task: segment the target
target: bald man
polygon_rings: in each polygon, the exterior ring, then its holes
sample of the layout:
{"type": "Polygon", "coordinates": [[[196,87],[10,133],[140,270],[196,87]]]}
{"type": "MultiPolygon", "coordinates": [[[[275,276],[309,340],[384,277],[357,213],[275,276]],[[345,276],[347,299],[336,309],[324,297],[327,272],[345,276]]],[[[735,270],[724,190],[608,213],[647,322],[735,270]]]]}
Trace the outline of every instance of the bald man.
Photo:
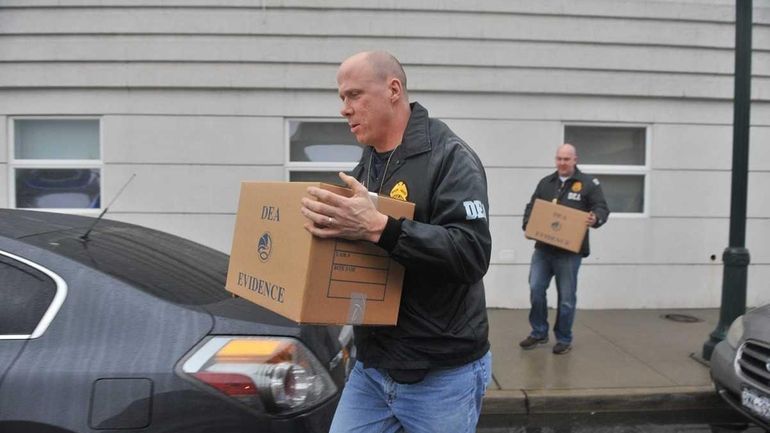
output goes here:
{"type": "Polygon", "coordinates": [[[357,141],[367,146],[351,177],[340,172],[341,178],[355,195],[348,199],[314,187],[307,191],[316,200],[304,199],[302,211],[307,219],[306,229],[319,238],[335,237],[373,242],[406,268],[397,326],[355,326],[354,333],[358,357],[345,387],[331,427],[332,432],[411,432],[474,433],[484,393],[491,378],[491,359],[483,281],[491,255],[486,175],[481,162],[471,148],[442,122],[429,117],[427,110],[416,102],[408,103],[406,76],[399,62],[389,53],[377,51],[357,54],[342,62],[337,75],[341,112],[357,141]],[[380,214],[369,199],[369,191],[416,204],[413,220],[397,219],[380,214]]]}
{"type": "MultiPolygon", "coordinates": [[[[532,258],[529,277],[531,308],[529,318],[532,332],[518,344],[526,351],[549,342],[546,292],[551,280],[555,277],[558,295],[556,320],[554,326],[556,342],[551,352],[558,355],[569,353],[572,346],[572,325],[574,321],[576,306],[577,275],[582,259],[590,254],[588,232],[578,254],[570,251],[537,241],[532,258]]],[[[572,144],[562,144],[557,150],[555,159],[556,171],[540,180],[534,193],[525,209],[522,230],[526,229],[535,199],[542,199],[580,210],[589,212],[585,222],[588,227],[597,228],[605,223],[610,213],[598,179],[583,173],[577,167],[577,151],[572,144]]]]}

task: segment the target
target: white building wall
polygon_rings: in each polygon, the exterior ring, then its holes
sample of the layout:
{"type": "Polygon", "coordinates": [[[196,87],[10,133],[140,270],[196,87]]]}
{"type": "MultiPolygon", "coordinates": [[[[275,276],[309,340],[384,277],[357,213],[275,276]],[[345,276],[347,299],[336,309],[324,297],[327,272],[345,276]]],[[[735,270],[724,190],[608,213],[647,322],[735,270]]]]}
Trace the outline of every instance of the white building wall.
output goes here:
{"type": "MultiPolygon", "coordinates": [[[[0,204],[8,204],[9,117],[32,115],[100,115],[103,141],[103,205],[109,202],[133,172],[138,175],[107,216],[171,232],[229,252],[240,180],[286,180],[286,118],[334,118],[338,116],[335,76],[338,63],[352,53],[367,49],[389,49],[405,64],[411,96],[447,123],[476,149],[488,171],[493,242],[492,266],[485,280],[489,306],[528,307],[527,277],[532,243],[522,238],[521,214],[538,179],[553,170],[553,152],[563,138],[565,123],[635,124],[648,127],[650,152],[647,215],[613,217],[605,227],[591,232],[592,252],[581,270],[579,306],[583,308],[707,307],[719,306],[722,283],[721,255],[728,242],[731,167],[734,18],[733,0],[587,0],[391,1],[233,0],[5,0],[0,3],[0,204]]],[[[752,123],[747,239],[753,262],[749,269],[748,304],[770,303],[770,202],[761,189],[770,178],[770,0],[755,0],[752,123]]]]}

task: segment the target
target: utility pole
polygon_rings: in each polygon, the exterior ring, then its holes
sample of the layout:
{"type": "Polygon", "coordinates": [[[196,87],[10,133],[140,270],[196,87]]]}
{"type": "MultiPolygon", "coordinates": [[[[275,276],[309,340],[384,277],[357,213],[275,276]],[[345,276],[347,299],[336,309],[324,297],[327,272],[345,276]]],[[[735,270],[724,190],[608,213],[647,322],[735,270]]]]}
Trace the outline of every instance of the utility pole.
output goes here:
{"type": "Polygon", "coordinates": [[[719,323],[703,346],[703,358],[709,361],[716,344],[724,339],[727,329],[734,320],[745,312],[746,304],[747,274],[750,258],[749,251],[745,247],[748,171],[751,91],[752,14],[752,0],[736,0],[736,25],[734,96],[733,144],[731,199],[729,245],[722,254],[724,264],[721,306],[719,323]]]}

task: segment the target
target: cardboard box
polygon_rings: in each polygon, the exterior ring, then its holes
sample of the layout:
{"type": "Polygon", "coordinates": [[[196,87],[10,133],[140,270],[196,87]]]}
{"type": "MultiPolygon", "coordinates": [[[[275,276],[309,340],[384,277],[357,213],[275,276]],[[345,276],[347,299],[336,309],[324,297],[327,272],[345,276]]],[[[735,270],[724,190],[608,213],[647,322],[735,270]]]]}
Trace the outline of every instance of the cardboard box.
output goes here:
{"type": "MultiPolygon", "coordinates": [[[[352,192],[346,188],[315,182],[242,182],[226,285],[227,290],[299,323],[335,324],[394,325],[397,321],[404,271],[402,266],[389,258],[386,252],[372,243],[361,241],[355,242],[338,239],[322,239],[311,235],[303,226],[308,221],[300,212],[302,197],[308,196],[307,191],[308,186],[316,186],[349,197],[352,192]]],[[[379,212],[398,218],[403,217],[412,219],[415,204],[371,194],[379,212]]]]}
{"type": "Polygon", "coordinates": [[[579,253],[588,228],[585,223],[589,213],[540,199],[536,199],[525,232],[527,238],[536,240],[574,252],[579,253]]]}

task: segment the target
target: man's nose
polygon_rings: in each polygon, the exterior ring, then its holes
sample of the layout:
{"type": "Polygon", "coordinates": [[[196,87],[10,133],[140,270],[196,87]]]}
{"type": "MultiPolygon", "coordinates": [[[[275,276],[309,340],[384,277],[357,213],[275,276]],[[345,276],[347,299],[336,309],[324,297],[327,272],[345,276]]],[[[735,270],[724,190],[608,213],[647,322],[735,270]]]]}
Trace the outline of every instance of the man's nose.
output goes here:
{"type": "Polygon", "coordinates": [[[352,112],[352,110],[348,103],[344,102],[343,102],[340,110],[340,114],[344,117],[348,117],[352,112]]]}

